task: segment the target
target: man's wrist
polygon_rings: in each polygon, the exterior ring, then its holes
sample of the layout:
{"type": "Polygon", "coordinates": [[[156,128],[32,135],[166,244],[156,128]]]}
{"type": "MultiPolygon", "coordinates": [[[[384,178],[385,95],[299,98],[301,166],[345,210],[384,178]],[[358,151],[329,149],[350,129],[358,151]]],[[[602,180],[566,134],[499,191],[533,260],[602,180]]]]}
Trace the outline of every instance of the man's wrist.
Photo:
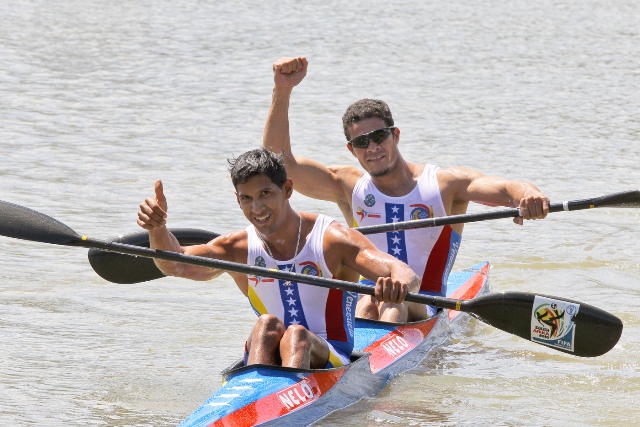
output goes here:
{"type": "Polygon", "coordinates": [[[286,99],[288,100],[293,90],[293,87],[283,87],[275,85],[273,89],[272,94],[272,96],[274,100],[279,99],[286,99]]]}
{"type": "Polygon", "coordinates": [[[166,232],[167,228],[166,229],[166,224],[165,224],[160,227],[157,227],[153,229],[149,230],[150,237],[155,237],[166,232]]]}

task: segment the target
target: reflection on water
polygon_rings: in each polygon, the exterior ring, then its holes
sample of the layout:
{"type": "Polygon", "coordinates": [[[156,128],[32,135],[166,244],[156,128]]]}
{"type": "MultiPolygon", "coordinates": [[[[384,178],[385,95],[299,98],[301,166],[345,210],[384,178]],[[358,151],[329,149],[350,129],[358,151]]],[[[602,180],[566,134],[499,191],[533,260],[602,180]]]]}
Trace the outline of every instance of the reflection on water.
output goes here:
{"type": "MultiPolygon", "coordinates": [[[[533,181],[555,201],[586,198],[639,187],[640,132],[638,6],[635,2],[604,3],[571,1],[454,3],[398,2],[304,3],[120,1],[6,1],[0,4],[0,141],[0,198],[50,214],[82,234],[102,239],[135,230],[136,206],[153,191],[154,179],[164,179],[171,225],[222,232],[247,226],[237,207],[224,160],[259,144],[271,94],[270,63],[280,56],[306,54],[310,61],[309,75],[292,97],[291,128],[295,152],[332,164],[355,163],[344,146],[340,118],[347,105],[363,96],[388,100],[402,134],[401,149],[408,160],[445,166],[462,165],[493,174],[533,181]]],[[[135,425],[172,426],[181,421],[219,386],[221,370],[238,358],[255,316],[228,277],[204,284],[169,278],[135,285],[108,284],[91,271],[84,250],[0,238],[0,425],[135,425]]],[[[428,357],[416,369],[395,379],[378,398],[364,401],[318,422],[318,426],[385,425],[630,425],[640,414],[634,399],[640,389],[637,355],[640,350],[640,277],[638,211],[606,209],[554,214],[520,228],[503,219],[467,225],[457,263],[458,269],[484,259],[492,261],[491,284],[493,291],[522,290],[574,298],[616,313],[626,324],[620,343],[607,355],[594,359],[580,359],[546,349],[474,321],[428,357]]],[[[294,195],[294,207],[341,217],[336,206],[294,195]]]]}

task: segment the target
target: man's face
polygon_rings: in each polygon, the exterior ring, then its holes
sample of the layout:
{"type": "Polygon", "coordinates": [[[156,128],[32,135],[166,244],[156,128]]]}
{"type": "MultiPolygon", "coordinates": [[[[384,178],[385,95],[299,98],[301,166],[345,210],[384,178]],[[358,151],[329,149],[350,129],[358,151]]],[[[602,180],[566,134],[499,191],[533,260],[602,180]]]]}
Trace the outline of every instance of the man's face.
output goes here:
{"type": "MultiPolygon", "coordinates": [[[[379,145],[370,140],[367,148],[357,148],[347,144],[348,148],[359,161],[362,167],[372,176],[382,176],[386,174],[395,167],[398,157],[398,153],[397,144],[399,140],[399,130],[395,129],[379,145]]],[[[348,128],[349,138],[351,139],[379,129],[388,127],[381,118],[368,118],[355,123],[348,128]]]]}
{"type": "Polygon", "coordinates": [[[267,235],[278,230],[281,225],[281,220],[282,214],[287,206],[287,201],[291,196],[293,190],[292,181],[288,179],[281,189],[269,179],[269,177],[263,174],[251,176],[245,183],[237,185],[236,192],[237,201],[245,216],[256,228],[262,234],[267,235]]]}

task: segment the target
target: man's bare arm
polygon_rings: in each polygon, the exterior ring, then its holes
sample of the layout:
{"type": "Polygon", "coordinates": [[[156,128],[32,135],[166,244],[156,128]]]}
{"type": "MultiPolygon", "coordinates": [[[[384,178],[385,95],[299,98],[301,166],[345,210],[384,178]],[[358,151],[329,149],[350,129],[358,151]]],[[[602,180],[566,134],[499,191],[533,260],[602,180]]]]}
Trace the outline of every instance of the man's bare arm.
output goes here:
{"type": "Polygon", "coordinates": [[[366,278],[376,282],[375,296],[379,301],[395,303],[401,303],[406,296],[407,292],[418,292],[420,285],[420,278],[411,270],[408,265],[388,254],[379,250],[362,234],[334,222],[326,231],[323,246],[326,260],[329,266],[336,266],[335,274],[339,275],[342,268],[347,268],[355,271],[366,278]]]}
{"type": "Polygon", "coordinates": [[[291,148],[288,113],[291,93],[294,87],[299,84],[306,75],[308,61],[303,57],[295,58],[281,58],[273,64],[274,80],[274,86],[272,100],[264,130],[263,139],[263,148],[276,153],[284,153],[287,172],[294,182],[295,189],[308,197],[334,202],[340,204],[350,204],[350,191],[361,174],[356,168],[349,166],[326,167],[320,163],[307,158],[294,156],[291,148]]]}
{"type": "MultiPolygon", "coordinates": [[[[137,224],[149,232],[150,248],[198,256],[235,261],[234,254],[242,251],[237,250],[238,243],[242,243],[241,232],[233,233],[216,238],[207,244],[182,247],[177,239],[166,227],[167,211],[167,202],[163,190],[162,182],[158,179],[155,184],[155,197],[148,197],[139,207],[137,224]]],[[[154,259],[155,264],[163,274],[197,280],[210,280],[222,274],[223,270],[214,269],[170,261],[154,259]]]]}
{"type": "MultiPolygon", "coordinates": [[[[465,168],[453,167],[440,171],[438,177],[448,189],[443,193],[450,194],[453,206],[460,204],[464,205],[470,201],[476,202],[491,206],[519,207],[522,212],[522,217],[515,218],[514,222],[521,224],[523,219],[544,219],[548,213],[549,207],[549,198],[534,185],[528,182],[509,180],[501,177],[487,176],[477,171],[465,168]]],[[[451,212],[455,214],[460,212],[451,212]]]]}

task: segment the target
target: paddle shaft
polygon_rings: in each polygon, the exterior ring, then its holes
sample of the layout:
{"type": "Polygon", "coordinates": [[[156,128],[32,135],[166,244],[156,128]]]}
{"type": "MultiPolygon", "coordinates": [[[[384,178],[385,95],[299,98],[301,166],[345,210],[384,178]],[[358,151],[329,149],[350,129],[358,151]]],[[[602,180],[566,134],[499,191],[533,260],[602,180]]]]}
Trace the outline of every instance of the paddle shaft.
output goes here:
{"type": "MultiPolygon", "coordinates": [[[[164,277],[153,261],[148,258],[137,258],[97,249],[91,249],[88,254],[89,261],[96,272],[106,280],[117,283],[137,283],[164,277]]],[[[494,211],[418,220],[389,223],[357,228],[355,229],[365,234],[388,232],[461,223],[472,222],[519,216],[519,209],[502,209],[494,211]]],[[[634,208],[640,207],[640,189],[606,195],[601,197],[556,203],[550,206],[550,212],[569,211],[602,207],[622,208],[627,207],[634,208]]],[[[202,230],[192,229],[170,229],[174,234],[182,246],[205,243],[215,238],[217,234],[202,230]]],[[[148,234],[145,230],[125,235],[112,240],[117,242],[149,247],[148,234]]]]}
{"type": "MultiPolygon", "coordinates": [[[[124,254],[184,263],[210,268],[214,268],[261,277],[271,277],[277,279],[310,284],[316,286],[327,288],[338,288],[350,292],[374,295],[374,287],[351,282],[272,269],[226,261],[143,247],[115,242],[109,242],[83,237],[79,241],[69,242],[73,246],[79,246],[124,254]]],[[[431,305],[442,308],[455,309],[461,312],[464,301],[449,299],[441,297],[420,294],[408,293],[405,299],[412,302],[431,305]]]]}
{"type": "MultiPolygon", "coordinates": [[[[474,222],[506,218],[513,218],[521,216],[520,208],[511,208],[492,211],[433,218],[423,219],[376,225],[354,228],[363,234],[369,234],[440,226],[474,222]]],[[[635,208],[640,207],[640,190],[632,190],[594,198],[552,203],[549,207],[549,213],[590,209],[601,207],[630,207],[635,208]]]]}
{"type": "MultiPolygon", "coordinates": [[[[465,312],[487,324],[530,341],[550,347],[556,350],[582,357],[593,357],[602,355],[615,346],[621,335],[623,326],[620,319],[605,311],[590,305],[558,297],[548,297],[558,302],[563,301],[575,304],[580,307],[577,315],[572,317],[576,333],[571,338],[574,348],[562,348],[548,342],[535,340],[531,331],[532,317],[536,295],[518,292],[480,295],[470,300],[459,300],[435,296],[410,293],[404,298],[407,301],[465,312]]],[[[372,287],[350,282],[248,265],[244,264],[134,246],[115,242],[107,242],[82,237],[81,240],[74,239],[69,245],[90,247],[108,251],[115,251],[131,255],[148,257],[196,265],[257,276],[269,277],[287,281],[305,283],[316,286],[340,289],[348,292],[375,295],[372,287]]]]}

